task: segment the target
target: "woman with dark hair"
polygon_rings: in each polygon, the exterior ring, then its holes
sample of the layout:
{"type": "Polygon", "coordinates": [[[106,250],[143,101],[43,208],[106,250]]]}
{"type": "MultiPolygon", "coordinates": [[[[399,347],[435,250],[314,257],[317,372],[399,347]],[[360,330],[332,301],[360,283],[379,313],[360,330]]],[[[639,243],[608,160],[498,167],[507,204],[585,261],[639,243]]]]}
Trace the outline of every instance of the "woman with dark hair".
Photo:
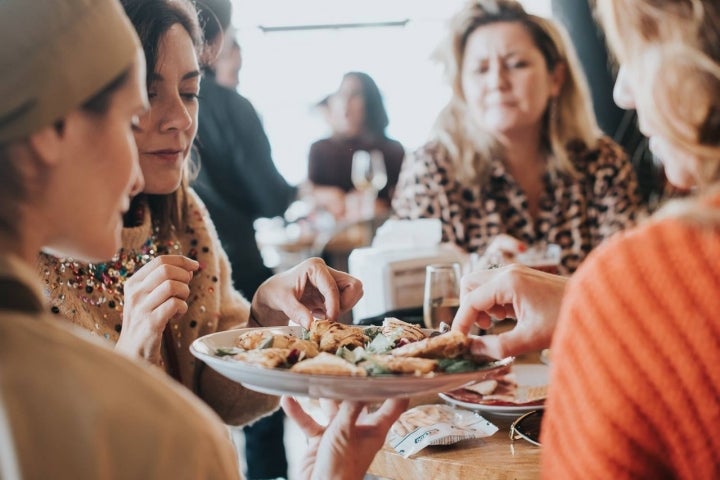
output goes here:
{"type": "Polygon", "coordinates": [[[329,119],[333,133],[331,137],[314,142],[310,149],[308,165],[308,179],[312,184],[314,197],[319,205],[326,208],[338,217],[343,217],[345,213],[344,195],[355,190],[351,177],[353,153],[362,149],[369,152],[376,150],[382,153],[387,174],[387,184],[378,193],[377,211],[383,212],[389,208],[392,193],[397,182],[404,155],[404,149],[400,143],[387,137],[385,131],[389,121],[379,89],[373,79],[364,72],[348,72],[344,76],[338,91],[329,97],[327,104],[329,111],[329,119]]]}
{"type": "Polygon", "coordinates": [[[286,325],[289,317],[300,324],[309,325],[313,309],[319,308],[335,319],[342,309],[350,308],[361,294],[360,282],[345,274],[329,269],[320,259],[310,259],[291,270],[268,280],[256,292],[252,305],[233,288],[230,266],[206,209],[188,183],[190,153],[197,129],[200,70],[198,52],[202,45],[196,10],[188,0],[126,0],[121,2],[140,37],[148,64],[147,86],[151,109],[138,120],[133,132],[138,147],[145,186],[142,193],[134,197],[124,218],[121,249],[110,262],[89,264],[66,257],[41,256],[45,282],[54,313],[92,332],[126,355],[157,365],[209,404],[228,424],[243,425],[278,408],[278,398],[251,391],[225,379],[195,360],[189,351],[191,342],[206,334],[249,325],[286,325]],[[309,292],[322,294],[304,305],[309,292]]]}

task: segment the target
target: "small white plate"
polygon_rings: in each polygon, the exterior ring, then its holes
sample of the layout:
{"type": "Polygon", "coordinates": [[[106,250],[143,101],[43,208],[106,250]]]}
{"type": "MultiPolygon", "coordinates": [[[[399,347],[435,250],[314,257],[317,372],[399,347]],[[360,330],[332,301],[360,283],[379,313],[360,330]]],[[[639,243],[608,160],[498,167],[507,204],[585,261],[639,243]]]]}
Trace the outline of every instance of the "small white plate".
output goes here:
{"type": "MultiPolygon", "coordinates": [[[[362,401],[429,394],[453,390],[468,384],[483,380],[490,372],[512,364],[513,357],[491,362],[472,372],[449,374],[439,373],[430,377],[423,377],[404,375],[394,375],[361,377],[329,375],[314,375],[292,372],[286,369],[265,368],[226,357],[219,357],[214,354],[218,348],[232,348],[238,336],[253,329],[237,329],[203,336],[192,343],[190,349],[191,353],[222,375],[253,390],[274,395],[288,395],[335,399],[339,400],[350,399],[362,401]]],[[[300,336],[302,331],[302,327],[283,327],[267,328],[275,333],[282,333],[300,336]]]]}
{"type": "MultiPolygon", "coordinates": [[[[491,404],[485,404],[478,402],[468,402],[455,399],[444,393],[440,393],[439,396],[448,403],[459,407],[496,415],[519,415],[530,411],[544,409],[544,404],[499,405],[491,404]]],[[[514,364],[512,370],[516,376],[518,386],[536,387],[548,385],[549,377],[549,366],[542,364],[514,364]]]]}

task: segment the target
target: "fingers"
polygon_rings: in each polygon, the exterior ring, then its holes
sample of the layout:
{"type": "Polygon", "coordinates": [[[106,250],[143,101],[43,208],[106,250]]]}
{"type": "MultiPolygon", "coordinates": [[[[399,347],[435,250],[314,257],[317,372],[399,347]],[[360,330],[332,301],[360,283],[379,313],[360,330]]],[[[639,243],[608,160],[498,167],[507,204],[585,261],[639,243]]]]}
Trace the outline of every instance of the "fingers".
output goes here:
{"type": "Polygon", "coordinates": [[[523,242],[507,234],[500,234],[495,237],[486,250],[486,254],[491,253],[498,253],[507,254],[513,256],[526,250],[527,250],[527,245],[523,242]]]}
{"type": "Polygon", "coordinates": [[[487,335],[483,336],[471,336],[471,354],[475,357],[489,357],[495,359],[500,359],[505,357],[504,350],[501,344],[501,340],[498,335],[487,335]]]}
{"type": "Polygon", "coordinates": [[[350,310],[359,300],[363,295],[363,290],[362,283],[357,279],[343,272],[327,267],[335,282],[339,291],[340,298],[339,299],[340,311],[342,312],[350,310]]]}
{"type": "Polygon", "coordinates": [[[482,277],[485,281],[473,289],[464,293],[460,306],[453,322],[453,328],[467,334],[472,326],[476,324],[482,328],[490,327],[490,317],[506,318],[501,315],[514,312],[513,303],[515,299],[515,279],[518,270],[523,268],[515,265],[511,265],[486,273],[482,277]]]}
{"type": "Polygon", "coordinates": [[[339,409],[335,417],[343,425],[350,426],[354,425],[365,407],[365,403],[361,402],[351,401],[347,400],[342,402],[339,407],[339,409]]]}
{"type": "Polygon", "coordinates": [[[281,406],[286,413],[300,428],[304,433],[309,438],[321,435],[324,431],[324,428],[317,423],[311,416],[307,414],[297,401],[293,397],[283,396],[281,399],[281,406]]]}
{"type": "Polygon", "coordinates": [[[162,255],[155,258],[144,266],[134,273],[130,279],[136,282],[142,282],[148,276],[154,272],[159,266],[174,266],[186,272],[195,272],[199,267],[199,262],[196,261],[181,255],[162,255]]]}
{"type": "Polygon", "coordinates": [[[319,258],[307,260],[309,266],[308,271],[308,279],[324,299],[325,314],[327,319],[336,320],[340,312],[340,293],[335,278],[331,275],[329,267],[319,258]]]}
{"type": "Polygon", "coordinates": [[[372,415],[375,420],[375,424],[384,429],[389,429],[399,416],[406,411],[409,404],[409,398],[395,398],[391,399],[385,400],[378,410],[375,411],[372,415]]]}

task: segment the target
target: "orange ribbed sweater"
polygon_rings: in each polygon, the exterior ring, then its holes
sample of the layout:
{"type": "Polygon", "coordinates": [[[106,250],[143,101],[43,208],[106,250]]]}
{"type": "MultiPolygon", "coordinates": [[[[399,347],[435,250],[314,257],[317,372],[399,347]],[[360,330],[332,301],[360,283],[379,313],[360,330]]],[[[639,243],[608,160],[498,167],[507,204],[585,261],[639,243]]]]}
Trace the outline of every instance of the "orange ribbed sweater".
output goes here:
{"type": "Polygon", "coordinates": [[[543,430],[542,474],[545,479],[720,479],[720,277],[720,228],[701,227],[676,219],[653,221],[630,232],[618,235],[593,253],[575,275],[569,285],[554,341],[551,386],[543,430]]]}

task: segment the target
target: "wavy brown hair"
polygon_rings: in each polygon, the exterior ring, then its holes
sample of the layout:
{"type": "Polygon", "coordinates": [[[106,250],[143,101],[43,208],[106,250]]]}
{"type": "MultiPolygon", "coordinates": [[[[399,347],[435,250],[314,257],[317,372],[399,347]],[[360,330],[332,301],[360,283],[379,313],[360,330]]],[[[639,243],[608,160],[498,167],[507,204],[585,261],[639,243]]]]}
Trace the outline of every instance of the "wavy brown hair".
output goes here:
{"type": "MultiPolygon", "coordinates": [[[[151,79],[156,66],[160,42],[167,31],[177,23],[188,33],[199,57],[203,47],[203,37],[198,18],[198,14],[193,4],[187,0],[120,0],[126,13],[138,33],[145,55],[147,66],[147,86],[150,87],[151,79]]],[[[168,239],[174,229],[182,229],[187,222],[188,205],[187,195],[190,179],[195,175],[197,167],[191,163],[191,158],[186,165],[180,187],[175,192],[164,195],[153,195],[141,193],[133,199],[131,207],[125,218],[125,226],[133,226],[139,220],[136,214],[138,206],[147,202],[154,225],[158,230],[161,239],[168,239]]]]}

